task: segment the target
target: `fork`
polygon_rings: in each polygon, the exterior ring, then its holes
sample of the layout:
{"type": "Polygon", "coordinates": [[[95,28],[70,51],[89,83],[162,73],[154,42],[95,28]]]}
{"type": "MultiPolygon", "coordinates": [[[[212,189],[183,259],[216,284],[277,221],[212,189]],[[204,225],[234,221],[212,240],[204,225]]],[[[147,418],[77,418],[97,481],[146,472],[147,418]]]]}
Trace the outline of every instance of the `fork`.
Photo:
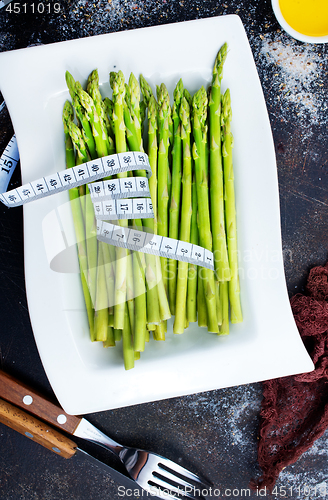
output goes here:
{"type": "Polygon", "coordinates": [[[176,500],[176,495],[191,499],[204,498],[204,492],[208,495],[209,482],[161,455],[140,449],[126,446],[115,441],[105,434],[83,417],[67,414],[61,408],[13,377],[0,370],[0,397],[10,402],[73,436],[80,438],[101,446],[116,455],[124,466],[129,477],[141,487],[152,495],[161,496],[168,500],[176,500]]]}

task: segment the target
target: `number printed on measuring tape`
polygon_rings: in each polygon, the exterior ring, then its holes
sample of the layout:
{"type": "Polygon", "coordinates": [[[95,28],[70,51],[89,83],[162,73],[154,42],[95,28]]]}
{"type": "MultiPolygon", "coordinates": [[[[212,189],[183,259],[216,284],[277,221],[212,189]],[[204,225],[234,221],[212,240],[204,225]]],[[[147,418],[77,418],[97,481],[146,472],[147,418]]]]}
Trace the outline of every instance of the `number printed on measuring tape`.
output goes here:
{"type": "Polygon", "coordinates": [[[147,177],[130,177],[126,178],[122,178],[110,180],[105,180],[88,184],[92,202],[111,200],[132,197],[150,197],[149,185],[147,177]]]}
{"type": "Polygon", "coordinates": [[[19,160],[19,153],[17,143],[16,136],[14,135],[9,142],[0,158],[0,193],[5,192],[7,188],[13,173],[19,160]]]}
{"type": "Polygon", "coordinates": [[[150,254],[168,258],[185,262],[214,270],[214,258],[213,253],[201,247],[195,245],[171,238],[164,237],[132,228],[122,227],[102,220],[97,222],[97,238],[101,241],[116,246],[124,247],[134,251],[139,251],[150,254]]]}
{"type": "Polygon", "coordinates": [[[152,204],[150,198],[138,198],[136,199],[117,199],[105,201],[94,201],[93,203],[96,219],[107,220],[124,219],[147,218],[154,218],[154,214],[152,204]]]}
{"type": "Polygon", "coordinates": [[[140,170],[145,171],[147,177],[151,177],[151,168],[146,154],[142,152],[127,152],[107,156],[94,160],[89,161],[83,164],[50,175],[31,182],[16,189],[6,192],[0,189],[0,201],[8,207],[15,207],[47,196],[83,185],[93,181],[97,181],[105,177],[136,170],[140,170]]]}

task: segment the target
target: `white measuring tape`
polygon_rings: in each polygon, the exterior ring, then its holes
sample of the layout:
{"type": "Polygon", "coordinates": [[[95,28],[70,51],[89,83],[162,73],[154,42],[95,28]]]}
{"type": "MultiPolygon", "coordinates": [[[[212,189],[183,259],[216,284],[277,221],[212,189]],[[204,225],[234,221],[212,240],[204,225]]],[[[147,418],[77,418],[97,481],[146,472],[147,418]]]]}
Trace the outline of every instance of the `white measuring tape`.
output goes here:
{"type": "Polygon", "coordinates": [[[121,153],[100,158],[37,180],[10,191],[5,192],[14,169],[19,159],[17,143],[14,135],[0,159],[0,201],[9,207],[15,207],[63,191],[86,184],[88,185],[97,221],[97,238],[106,243],[171,259],[183,261],[214,270],[214,258],[213,253],[199,246],[178,240],[148,233],[137,229],[122,227],[105,221],[109,220],[154,218],[148,180],[151,174],[151,168],[146,154],[137,152],[121,153]],[[147,177],[131,177],[91,182],[106,177],[134,170],[145,170],[147,177]]]}
{"type": "Polygon", "coordinates": [[[104,201],[102,202],[94,202],[95,215],[96,219],[107,220],[125,219],[148,218],[154,218],[153,206],[152,205],[151,198],[135,198],[133,199],[104,201]]]}
{"type": "Polygon", "coordinates": [[[147,155],[145,153],[130,152],[111,155],[87,162],[82,164],[53,174],[28,183],[18,188],[0,194],[0,201],[9,207],[15,207],[60,192],[77,187],[102,178],[112,176],[123,172],[127,172],[135,170],[145,170],[147,175],[151,176],[151,168],[149,164],[147,155]]]}
{"type": "Polygon", "coordinates": [[[0,193],[5,192],[7,188],[13,173],[19,160],[19,154],[17,144],[16,136],[14,135],[9,142],[0,158],[0,193]]]}
{"type": "Polygon", "coordinates": [[[96,218],[105,220],[124,219],[143,218],[153,218],[154,216],[149,188],[148,177],[129,177],[124,178],[95,182],[88,185],[92,201],[94,205],[95,214],[96,218]]]}
{"type": "Polygon", "coordinates": [[[147,177],[131,177],[127,178],[114,179],[98,182],[93,182],[89,187],[91,198],[94,203],[100,200],[109,200],[130,197],[150,197],[149,185],[147,177]]]}
{"type": "Polygon", "coordinates": [[[213,253],[197,245],[170,238],[148,233],[137,229],[118,226],[101,220],[97,225],[97,237],[100,241],[117,246],[124,247],[134,251],[139,251],[167,258],[186,262],[214,270],[214,258],[213,253]]]}

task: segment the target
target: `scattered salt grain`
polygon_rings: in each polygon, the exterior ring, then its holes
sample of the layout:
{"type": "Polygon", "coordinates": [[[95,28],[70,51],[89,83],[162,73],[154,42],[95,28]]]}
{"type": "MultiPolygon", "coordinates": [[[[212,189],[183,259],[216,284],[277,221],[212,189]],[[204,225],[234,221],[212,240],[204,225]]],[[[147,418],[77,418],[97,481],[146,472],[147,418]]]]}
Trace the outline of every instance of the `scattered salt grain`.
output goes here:
{"type": "Polygon", "coordinates": [[[327,76],[327,70],[325,66],[325,57],[318,45],[300,44],[278,32],[259,37],[257,41],[253,40],[254,48],[260,61],[259,72],[265,89],[276,105],[271,107],[272,112],[282,121],[287,122],[294,116],[301,121],[308,121],[312,125],[327,123],[327,108],[328,96],[322,82],[327,76]]]}

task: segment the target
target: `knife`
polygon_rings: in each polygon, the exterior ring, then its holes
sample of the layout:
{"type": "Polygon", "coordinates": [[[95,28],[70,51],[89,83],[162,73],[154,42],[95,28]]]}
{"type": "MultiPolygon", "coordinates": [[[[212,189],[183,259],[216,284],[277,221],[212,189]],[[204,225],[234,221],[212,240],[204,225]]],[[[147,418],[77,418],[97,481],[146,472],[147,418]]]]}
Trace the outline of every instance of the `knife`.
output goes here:
{"type": "Polygon", "coordinates": [[[143,493],[136,483],[128,477],[113,468],[84,450],[78,447],[76,443],[62,433],[21,409],[0,398],[0,422],[13,429],[32,440],[55,453],[67,459],[73,458],[86,461],[90,464],[100,468],[106,472],[113,480],[124,488],[119,490],[122,494],[126,493],[130,498],[135,499],[139,498],[143,493]]]}

